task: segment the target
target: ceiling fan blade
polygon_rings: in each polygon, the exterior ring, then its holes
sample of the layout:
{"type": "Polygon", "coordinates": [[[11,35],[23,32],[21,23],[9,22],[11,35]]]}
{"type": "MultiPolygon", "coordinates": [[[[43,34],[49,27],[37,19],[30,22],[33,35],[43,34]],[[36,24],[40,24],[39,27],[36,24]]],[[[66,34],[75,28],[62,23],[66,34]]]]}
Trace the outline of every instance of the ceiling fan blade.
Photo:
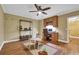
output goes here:
{"type": "Polygon", "coordinates": [[[37,13],[37,17],[39,14],[40,13],[37,13]]]}
{"type": "Polygon", "coordinates": [[[34,4],[37,10],[39,10],[39,6],[36,4],[34,4]]]}
{"type": "Polygon", "coordinates": [[[28,11],[31,12],[38,12],[36,11],[28,11]]]}
{"type": "Polygon", "coordinates": [[[39,10],[42,10],[41,6],[39,6],[39,10]]]}
{"type": "Polygon", "coordinates": [[[45,12],[41,12],[46,15],[48,14],[45,12]]]}
{"type": "Polygon", "coordinates": [[[42,11],[45,11],[51,8],[52,7],[49,7],[42,9],[42,11]]]}

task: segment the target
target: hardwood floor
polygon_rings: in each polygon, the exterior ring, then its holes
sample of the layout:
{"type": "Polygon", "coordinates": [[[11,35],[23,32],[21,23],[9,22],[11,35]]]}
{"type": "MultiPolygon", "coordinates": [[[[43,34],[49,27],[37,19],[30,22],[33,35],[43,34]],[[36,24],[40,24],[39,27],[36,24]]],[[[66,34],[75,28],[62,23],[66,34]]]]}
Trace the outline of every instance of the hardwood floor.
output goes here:
{"type": "Polygon", "coordinates": [[[24,42],[22,41],[16,41],[18,42],[13,42],[4,44],[4,45],[0,53],[2,55],[32,55],[28,49],[24,47],[22,43],[24,42]]]}
{"type": "MultiPolygon", "coordinates": [[[[18,42],[13,42],[4,44],[4,45],[0,53],[2,55],[32,55],[30,51],[26,48],[24,47],[22,43],[25,41],[16,41],[18,42]]],[[[70,43],[67,44],[59,42],[58,45],[59,46],[61,46],[63,48],[65,55],[72,55],[73,54],[74,55],[79,54],[79,39],[72,39],[74,38],[70,39],[70,43]]]]}
{"type": "Polygon", "coordinates": [[[67,44],[61,43],[59,43],[59,47],[60,46],[63,48],[66,55],[79,55],[79,39],[73,38],[71,38],[70,41],[71,42],[67,44]]]}

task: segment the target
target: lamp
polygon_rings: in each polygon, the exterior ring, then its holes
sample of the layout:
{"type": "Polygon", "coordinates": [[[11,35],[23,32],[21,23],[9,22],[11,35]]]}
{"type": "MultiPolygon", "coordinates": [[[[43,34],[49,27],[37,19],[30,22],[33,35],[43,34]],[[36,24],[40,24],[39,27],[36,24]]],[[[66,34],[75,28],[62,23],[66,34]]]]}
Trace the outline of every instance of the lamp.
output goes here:
{"type": "Polygon", "coordinates": [[[53,25],[49,25],[45,27],[49,30],[50,29],[52,29],[52,32],[57,32],[56,26],[55,28],[53,25]]]}

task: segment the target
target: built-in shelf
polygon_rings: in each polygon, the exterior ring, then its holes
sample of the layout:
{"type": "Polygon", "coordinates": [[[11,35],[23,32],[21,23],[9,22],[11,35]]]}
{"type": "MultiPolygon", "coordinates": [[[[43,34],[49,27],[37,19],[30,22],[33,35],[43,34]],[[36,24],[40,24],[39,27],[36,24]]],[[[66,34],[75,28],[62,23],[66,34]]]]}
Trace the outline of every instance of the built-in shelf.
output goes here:
{"type": "Polygon", "coordinates": [[[22,31],[32,31],[30,30],[19,30],[22,31]]]}
{"type": "Polygon", "coordinates": [[[31,28],[32,22],[30,21],[24,20],[20,20],[19,26],[20,38],[21,41],[26,40],[27,40],[32,37],[32,32],[31,34],[32,30],[32,26],[31,28]]]}

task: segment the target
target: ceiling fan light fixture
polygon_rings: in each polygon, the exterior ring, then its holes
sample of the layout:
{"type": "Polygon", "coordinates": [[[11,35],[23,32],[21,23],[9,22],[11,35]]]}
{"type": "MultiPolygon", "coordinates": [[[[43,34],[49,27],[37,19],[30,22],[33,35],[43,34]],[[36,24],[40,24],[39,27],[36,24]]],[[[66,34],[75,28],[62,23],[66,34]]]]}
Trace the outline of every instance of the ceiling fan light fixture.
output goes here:
{"type": "Polygon", "coordinates": [[[43,12],[39,11],[37,12],[40,14],[43,12]]]}

